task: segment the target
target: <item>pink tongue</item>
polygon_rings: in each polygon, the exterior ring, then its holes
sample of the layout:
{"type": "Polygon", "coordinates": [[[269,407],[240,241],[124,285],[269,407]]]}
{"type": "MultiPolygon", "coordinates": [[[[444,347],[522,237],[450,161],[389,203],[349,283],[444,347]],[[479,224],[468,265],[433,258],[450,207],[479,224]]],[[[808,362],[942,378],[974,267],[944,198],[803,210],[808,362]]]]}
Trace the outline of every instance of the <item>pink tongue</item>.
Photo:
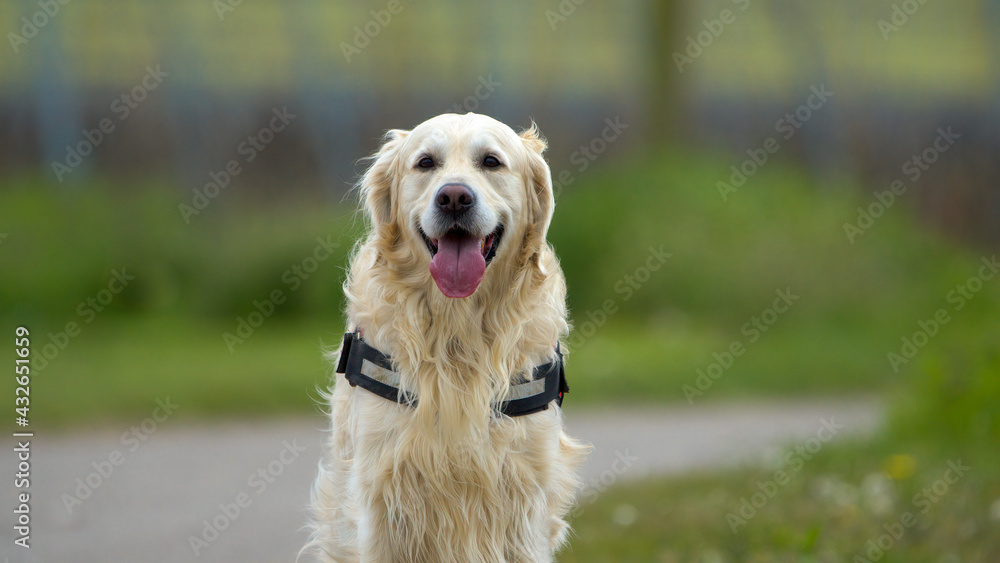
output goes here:
{"type": "Polygon", "coordinates": [[[448,234],[437,240],[438,250],[431,261],[429,268],[430,272],[438,287],[445,296],[453,298],[463,298],[472,295],[480,283],[485,270],[485,260],[481,252],[481,241],[471,236],[460,236],[453,234],[448,234]]]}

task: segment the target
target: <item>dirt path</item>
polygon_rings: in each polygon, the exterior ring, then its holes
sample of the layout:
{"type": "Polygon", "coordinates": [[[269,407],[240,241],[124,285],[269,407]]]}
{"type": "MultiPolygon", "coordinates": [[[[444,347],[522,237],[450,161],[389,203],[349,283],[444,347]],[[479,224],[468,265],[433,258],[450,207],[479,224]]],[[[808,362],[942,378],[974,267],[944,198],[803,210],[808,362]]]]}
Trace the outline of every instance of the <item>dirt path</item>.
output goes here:
{"type": "MultiPolygon", "coordinates": [[[[14,495],[9,478],[17,472],[11,455],[0,456],[0,471],[5,483],[0,494],[1,555],[11,562],[78,563],[101,562],[171,563],[191,561],[250,562],[291,562],[305,538],[306,503],[319,456],[324,420],[318,418],[222,424],[205,427],[174,427],[168,422],[141,441],[121,438],[129,429],[48,436],[41,432],[32,440],[31,550],[12,545],[14,495]],[[200,538],[196,555],[190,538],[200,538]],[[206,530],[205,520],[221,529],[206,530]]],[[[832,401],[770,402],[607,410],[567,409],[570,433],[594,444],[595,450],[584,471],[585,482],[597,492],[612,483],[654,474],[673,474],[749,463],[783,446],[804,444],[825,426],[836,428],[836,438],[875,431],[883,413],[877,401],[832,401]]]]}

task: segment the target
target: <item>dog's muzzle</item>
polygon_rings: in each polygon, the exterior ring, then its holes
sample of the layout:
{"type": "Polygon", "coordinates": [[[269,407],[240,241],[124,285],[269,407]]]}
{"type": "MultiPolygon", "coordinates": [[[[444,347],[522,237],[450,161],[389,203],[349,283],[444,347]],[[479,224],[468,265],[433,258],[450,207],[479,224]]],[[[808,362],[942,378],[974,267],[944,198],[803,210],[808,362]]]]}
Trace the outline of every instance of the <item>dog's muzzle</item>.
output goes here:
{"type": "Polygon", "coordinates": [[[476,194],[469,186],[459,183],[450,183],[441,187],[436,194],[433,207],[425,214],[421,222],[428,225],[427,232],[418,224],[418,229],[431,255],[430,272],[437,286],[445,296],[453,298],[464,298],[473,294],[481,283],[486,267],[495,256],[503,233],[503,226],[498,223],[484,227],[487,217],[477,200],[476,194]]]}

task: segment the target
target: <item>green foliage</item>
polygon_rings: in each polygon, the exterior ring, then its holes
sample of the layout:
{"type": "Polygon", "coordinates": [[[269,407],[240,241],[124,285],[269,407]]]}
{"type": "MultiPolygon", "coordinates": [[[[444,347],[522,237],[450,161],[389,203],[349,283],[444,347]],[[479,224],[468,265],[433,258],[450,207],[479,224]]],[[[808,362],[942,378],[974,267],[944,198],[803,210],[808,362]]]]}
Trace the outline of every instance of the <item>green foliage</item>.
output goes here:
{"type": "MultiPolygon", "coordinates": [[[[938,362],[941,380],[960,389],[974,388],[954,381],[972,340],[989,350],[987,335],[1000,307],[998,283],[991,281],[912,361],[895,374],[885,356],[945,303],[947,291],[976,272],[977,257],[922,231],[909,218],[903,199],[851,245],[842,225],[857,218],[856,206],[868,202],[852,188],[819,191],[795,170],[775,160],[724,202],[714,184],[726,175],[729,160],[677,150],[640,156],[590,171],[560,194],[550,234],[567,276],[575,332],[569,340],[570,409],[595,401],[685,401],[688,387],[738,340],[746,347],[696,401],[757,394],[868,393],[908,383],[917,362],[938,362]],[[789,289],[802,297],[752,344],[743,328],[775,302],[775,291],[789,289]],[[673,255],[647,277],[642,271],[659,247],[673,255]]],[[[30,325],[41,348],[73,321],[84,331],[51,365],[52,380],[75,380],[47,404],[53,421],[98,415],[84,404],[103,404],[108,417],[144,408],[140,379],[132,383],[129,374],[156,374],[167,383],[171,373],[201,373],[196,377],[177,377],[167,388],[191,397],[192,412],[230,412],[240,404],[253,413],[305,408],[304,388],[314,388],[314,372],[298,377],[276,368],[281,362],[321,370],[319,341],[336,344],[341,322],[343,272],[348,253],[364,224],[349,205],[307,201],[262,202],[241,191],[224,191],[187,224],[178,209],[191,195],[154,181],[139,187],[110,185],[98,180],[79,186],[57,186],[22,177],[0,192],[0,225],[7,236],[0,244],[0,255],[10,267],[0,270],[0,300],[7,321],[30,325]],[[277,289],[286,297],[250,342],[230,352],[223,338],[277,289]],[[107,287],[115,269],[136,277],[91,323],[78,309],[107,287]],[[294,273],[313,257],[320,239],[339,244],[307,277],[294,273]],[[218,400],[195,398],[204,379],[219,385],[218,400]],[[252,393],[258,399],[224,405],[226,396],[252,393]],[[157,341],[172,349],[158,358],[157,341]],[[191,372],[189,361],[205,366],[191,372]]]]}
{"type": "Polygon", "coordinates": [[[762,464],[728,472],[675,479],[646,480],[613,487],[576,515],[574,540],[560,562],[704,561],[817,562],[864,561],[934,563],[942,561],[1000,561],[1000,355],[993,294],[976,295],[974,309],[957,311],[903,373],[908,380],[896,390],[893,414],[883,433],[870,443],[839,443],[828,445],[796,471],[783,462],[783,455],[770,456],[762,464]],[[778,470],[788,471],[792,478],[782,486],[774,482],[778,470]]]}
{"type": "Polygon", "coordinates": [[[948,457],[947,445],[941,444],[937,455],[917,456],[912,472],[894,479],[883,468],[896,449],[889,445],[842,444],[822,451],[786,484],[771,488],[775,467],[765,467],[670,480],[648,480],[617,486],[602,494],[595,504],[583,508],[572,523],[575,532],[569,549],[558,557],[562,563],[604,562],[817,562],[874,561],[889,563],[936,563],[942,561],[986,562],[1000,559],[1000,515],[1000,481],[996,477],[1000,464],[967,458],[948,457]],[[944,484],[950,461],[966,469],[961,476],[948,474],[953,483],[944,484]],[[762,486],[772,493],[765,503],[760,495],[762,486]],[[870,542],[880,542],[884,549],[872,551],[870,542]]]}
{"type": "Polygon", "coordinates": [[[964,342],[939,347],[931,352],[917,373],[911,389],[903,396],[893,418],[893,434],[901,439],[930,440],[973,451],[984,445],[994,450],[1000,450],[1000,333],[996,324],[981,327],[981,332],[967,334],[964,342]]]}
{"type": "MultiPolygon", "coordinates": [[[[915,331],[917,321],[931,317],[953,285],[977,271],[976,255],[939,239],[914,223],[902,199],[852,244],[842,226],[857,219],[857,207],[870,201],[853,186],[820,191],[793,168],[770,163],[724,202],[715,185],[726,177],[730,161],[676,150],[666,154],[643,155],[591,173],[585,181],[569,186],[559,199],[551,233],[569,282],[569,298],[576,326],[589,332],[607,300],[612,300],[618,312],[574,349],[573,372],[579,387],[605,389],[612,379],[617,393],[627,393],[628,399],[685,399],[681,386],[694,384],[700,370],[704,371],[737,340],[747,348],[703,396],[716,397],[758,393],[879,391],[910,372],[907,366],[898,376],[886,360],[886,352],[899,347],[899,338],[915,331]],[[789,288],[802,297],[752,344],[743,328],[773,304],[776,290],[789,288]],[[661,247],[674,255],[644,283],[628,284],[650,255],[649,247],[661,247]]],[[[954,313],[955,322],[941,330],[950,336],[935,339],[961,341],[970,316],[997,314],[1000,283],[990,282],[969,310],[954,313]]]]}
{"type": "Polygon", "coordinates": [[[869,232],[849,243],[842,224],[856,220],[857,189],[849,185],[840,190],[820,191],[796,170],[771,163],[724,202],[715,183],[727,179],[730,161],[676,151],[667,154],[644,155],[597,172],[583,184],[569,187],[558,203],[551,234],[570,282],[570,298],[575,310],[597,308],[606,297],[615,297],[614,284],[643,264],[652,245],[673,253],[665,271],[655,273],[630,301],[622,303],[624,312],[634,317],[654,317],[675,311],[735,324],[760,311],[776,288],[789,287],[804,294],[802,308],[845,329],[862,329],[886,313],[928,303],[928,289],[948,278],[949,271],[968,261],[912,223],[902,204],[890,210],[869,232]]]}
{"type": "Polygon", "coordinates": [[[568,550],[559,559],[563,562],[689,562],[834,562],[937,563],[941,561],[1000,561],[1000,370],[995,327],[986,327],[963,348],[945,346],[927,355],[913,376],[917,379],[899,395],[893,418],[883,434],[870,443],[840,442],[824,446],[815,457],[805,459],[799,471],[785,462],[783,453],[743,469],[684,478],[647,480],[614,487],[580,510],[573,523],[575,534],[568,550]],[[791,476],[787,483],[777,484],[778,470],[791,476]]]}
{"type": "Polygon", "coordinates": [[[0,301],[15,304],[14,314],[22,317],[72,320],[78,305],[107,286],[113,270],[124,270],[136,279],[106,307],[112,313],[135,315],[166,314],[227,318],[248,313],[254,300],[264,299],[276,288],[288,292],[290,301],[275,312],[279,315],[337,315],[341,305],[342,268],[356,232],[354,216],[349,211],[301,202],[284,206],[255,204],[233,193],[223,193],[187,223],[177,206],[190,203],[190,194],[153,185],[130,190],[97,182],[69,188],[26,180],[0,194],[0,217],[9,236],[3,243],[4,260],[18,266],[0,272],[0,301]],[[312,274],[287,273],[313,255],[318,238],[329,239],[339,246],[312,274]],[[294,284],[296,278],[308,283],[294,284]]]}
{"type": "MultiPolygon", "coordinates": [[[[33,426],[79,428],[84,425],[102,423],[136,423],[149,415],[158,399],[168,398],[179,406],[177,416],[182,419],[316,413],[320,403],[320,391],[328,387],[332,370],[322,356],[323,347],[337,346],[342,335],[339,322],[290,322],[285,319],[268,320],[230,354],[222,337],[224,332],[235,333],[235,322],[144,316],[94,320],[57,355],[33,373],[31,411],[33,426]]],[[[31,327],[34,354],[39,355],[49,332],[61,329],[41,322],[31,327]]]]}

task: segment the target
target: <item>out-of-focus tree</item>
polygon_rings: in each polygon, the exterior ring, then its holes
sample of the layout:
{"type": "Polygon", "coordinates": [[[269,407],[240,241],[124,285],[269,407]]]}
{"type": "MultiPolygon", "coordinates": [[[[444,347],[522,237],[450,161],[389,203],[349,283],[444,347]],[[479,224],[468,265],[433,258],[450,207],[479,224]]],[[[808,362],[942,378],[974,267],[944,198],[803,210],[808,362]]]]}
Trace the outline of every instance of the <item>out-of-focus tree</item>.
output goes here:
{"type": "Polygon", "coordinates": [[[682,3],[677,0],[651,0],[649,7],[649,29],[650,67],[648,87],[646,98],[649,119],[646,130],[650,142],[659,144],[669,141],[673,134],[676,106],[676,80],[679,73],[672,56],[677,49],[675,38],[678,24],[683,14],[682,3]]]}

